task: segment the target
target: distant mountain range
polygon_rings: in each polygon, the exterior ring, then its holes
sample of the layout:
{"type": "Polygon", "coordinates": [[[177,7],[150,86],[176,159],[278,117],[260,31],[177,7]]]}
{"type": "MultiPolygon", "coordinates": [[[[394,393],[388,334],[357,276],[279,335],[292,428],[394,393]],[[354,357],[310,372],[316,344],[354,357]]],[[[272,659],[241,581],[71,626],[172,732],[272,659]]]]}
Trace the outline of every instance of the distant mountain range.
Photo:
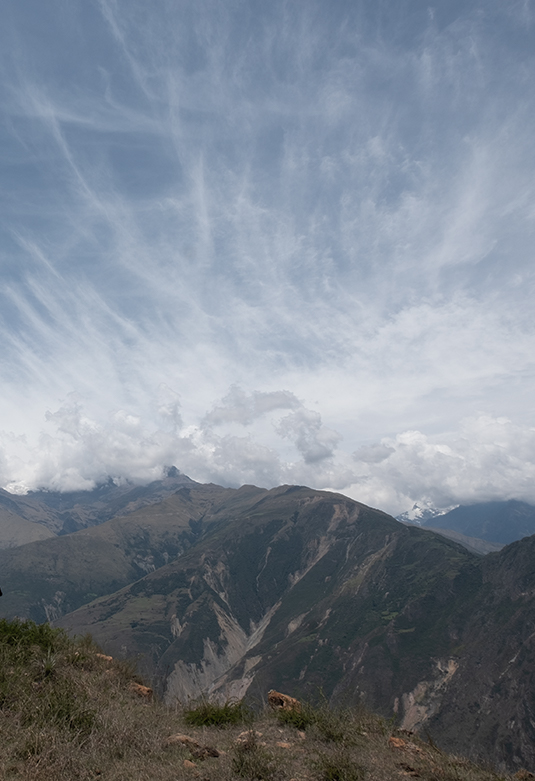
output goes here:
{"type": "Polygon", "coordinates": [[[140,668],[169,703],[205,692],[221,697],[238,696],[260,701],[271,687],[301,698],[326,696],[331,702],[354,704],[363,701],[388,716],[395,714],[403,728],[429,732],[435,742],[452,751],[477,753],[511,768],[535,766],[535,536],[483,557],[428,529],[402,524],[384,513],[337,494],[292,485],[266,490],[247,485],[237,490],[198,484],[172,469],[164,479],[145,488],[108,485],[82,495],[31,494],[23,498],[1,493],[2,508],[32,524],[41,517],[41,526],[55,536],[0,551],[1,586],[0,615],[48,619],[80,635],[89,631],[108,653],[138,658],[140,668]]]}
{"type": "Polygon", "coordinates": [[[450,529],[470,537],[483,539],[494,543],[507,544],[531,535],[535,534],[535,507],[524,502],[513,500],[501,502],[491,502],[481,503],[469,506],[459,506],[444,514],[425,520],[424,526],[439,529],[450,529]]]}
{"type": "Polygon", "coordinates": [[[535,507],[524,502],[514,500],[480,503],[467,506],[458,506],[446,511],[442,511],[415,504],[411,510],[397,516],[399,521],[425,527],[458,541],[470,550],[484,554],[501,549],[504,545],[531,535],[535,533],[535,507]]]}

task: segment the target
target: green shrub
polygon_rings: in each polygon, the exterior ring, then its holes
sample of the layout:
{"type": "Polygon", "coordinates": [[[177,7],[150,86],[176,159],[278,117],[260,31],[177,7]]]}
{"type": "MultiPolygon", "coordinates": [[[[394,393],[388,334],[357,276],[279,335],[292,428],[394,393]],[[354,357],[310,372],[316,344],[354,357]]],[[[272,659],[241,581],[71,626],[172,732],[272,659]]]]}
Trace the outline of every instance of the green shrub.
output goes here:
{"type": "Polygon", "coordinates": [[[228,701],[223,704],[202,700],[198,705],[186,709],[183,714],[185,723],[191,726],[219,726],[232,725],[252,721],[252,713],[250,709],[241,702],[236,702],[228,701]]]}
{"type": "Polygon", "coordinates": [[[12,657],[14,661],[18,658],[23,661],[31,655],[33,648],[37,647],[44,651],[53,653],[67,648],[70,642],[64,630],[51,628],[49,624],[37,624],[32,621],[27,621],[0,619],[0,647],[12,657]]]}
{"type": "Polygon", "coordinates": [[[53,726],[86,735],[91,729],[96,715],[88,706],[86,697],[73,679],[66,658],[72,651],[73,644],[62,629],[51,629],[49,624],[38,625],[31,621],[23,622],[19,620],[9,621],[3,618],[0,622],[0,708],[17,715],[23,728],[35,725],[40,727],[53,726]]]}
{"type": "Polygon", "coordinates": [[[317,722],[317,710],[307,703],[303,703],[300,708],[282,709],[277,712],[277,718],[280,723],[292,726],[299,730],[305,730],[317,722]]]}
{"type": "Polygon", "coordinates": [[[279,721],[300,730],[312,729],[318,738],[326,742],[342,742],[351,738],[354,719],[350,711],[330,708],[327,703],[316,708],[307,703],[303,703],[299,709],[281,709],[277,715],[279,721]]]}
{"type": "Polygon", "coordinates": [[[320,739],[326,742],[340,743],[344,742],[348,744],[352,742],[355,732],[355,724],[350,711],[329,708],[327,705],[318,709],[315,722],[313,726],[314,731],[320,739]]]}

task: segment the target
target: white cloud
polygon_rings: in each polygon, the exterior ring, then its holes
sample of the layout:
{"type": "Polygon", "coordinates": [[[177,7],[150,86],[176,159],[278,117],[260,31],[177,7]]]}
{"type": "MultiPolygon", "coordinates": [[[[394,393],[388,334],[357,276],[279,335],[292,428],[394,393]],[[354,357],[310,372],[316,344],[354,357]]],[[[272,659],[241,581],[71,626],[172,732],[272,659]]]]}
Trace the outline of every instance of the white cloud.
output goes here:
{"type": "Polygon", "coordinates": [[[357,451],[353,454],[361,477],[349,491],[355,497],[375,504],[396,513],[411,508],[414,502],[419,501],[437,508],[445,508],[455,504],[471,504],[476,502],[516,498],[535,503],[535,428],[519,426],[506,418],[497,418],[482,414],[463,421],[459,430],[431,438],[418,431],[407,431],[392,438],[385,438],[376,446],[357,451]],[[380,460],[373,459],[376,452],[382,456],[380,460]]]}
{"type": "Polygon", "coordinates": [[[323,426],[320,414],[311,410],[301,409],[284,417],[280,422],[277,430],[280,435],[294,441],[306,464],[313,464],[327,458],[331,458],[338,443],[342,438],[339,433],[323,426]]]}
{"type": "MultiPolygon", "coordinates": [[[[109,478],[145,483],[160,477],[165,465],[176,464],[183,472],[204,483],[209,481],[236,486],[247,482],[270,488],[281,483],[305,484],[338,491],[397,515],[417,502],[437,508],[497,499],[518,498],[535,504],[535,429],[515,424],[511,420],[482,414],[464,420],[459,430],[431,437],[412,429],[374,444],[361,447],[351,455],[339,446],[341,435],[323,426],[320,415],[300,405],[293,412],[279,416],[287,393],[272,393],[270,410],[264,408],[258,415],[272,413],[271,430],[278,436],[291,439],[296,450],[284,459],[281,447],[273,436],[267,445],[251,427],[250,409],[243,420],[220,417],[217,422],[205,415],[198,425],[183,426],[179,413],[179,401],[168,387],[161,391],[171,402],[162,416],[167,428],[153,428],[137,416],[118,409],[103,425],[87,415],[80,399],[70,398],[58,410],[47,415],[46,428],[35,443],[3,434],[0,451],[0,480],[8,490],[22,491],[43,486],[62,491],[89,489],[109,478]],[[217,433],[216,429],[229,423],[242,428],[242,433],[217,433]]],[[[250,402],[268,398],[269,394],[245,394],[239,387],[233,387],[222,403],[214,405],[214,411],[230,407],[229,399],[250,402]]]]}

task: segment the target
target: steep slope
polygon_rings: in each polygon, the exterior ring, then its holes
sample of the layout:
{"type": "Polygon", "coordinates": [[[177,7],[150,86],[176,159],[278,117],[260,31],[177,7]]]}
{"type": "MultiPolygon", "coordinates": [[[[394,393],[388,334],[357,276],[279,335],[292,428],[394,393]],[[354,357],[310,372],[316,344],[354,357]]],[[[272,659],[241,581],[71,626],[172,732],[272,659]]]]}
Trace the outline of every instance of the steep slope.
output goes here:
{"type": "MultiPolygon", "coordinates": [[[[402,728],[428,731],[439,744],[447,748],[489,758],[508,767],[535,767],[535,585],[535,537],[522,540],[489,557],[455,562],[447,558],[440,564],[435,551],[412,531],[410,540],[399,540],[391,558],[377,559],[359,585],[361,591],[348,598],[349,581],[342,585],[335,600],[321,600],[288,638],[271,626],[256,650],[256,664],[244,662],[255,685],[262,690],[272,681],[284,680],[289,691],[310,690],[310,683],[322,688],[331,700],[355,704],[362,699],[385,714],[397,712],[402,728]],[[449,560],[451,570],[442,569],[449,560]],[[336,678],[332,687],[328,676],[336,678]]],[[[227,681],[244,674],[237,669],[230,671],[227,681]]]]}
{"type": "Polygon", "coordinates": [[[133,513],[75,533],[24,545],[13,550],[0,551],[0,568],[4,595],[0,604],[0,615],[11,618],[15,615],[37,621],[53,620],[102,595],[112,593],[180,555],[201,538],[210,522],[202,520],[215,502],[220,504],[229,489],[209,485],[193,492],[186,486],[159,504],[145,507],[133,513]]]}
{"type": "Polygon", "coordinates": [[[0,507],[0,549],[13,548],[31,542],[38,540],[42,540],[54,537],[54,533],[42,525],[28,521],[20,516],[4,508],[0,507]]]}
{"type": "Polygon", "coordinates": [[[226,694],[243,695],[253,682],[263,690],[275,681],[309,695],[320,688],[330,697],[344,677],[345,666],[361,647],[373,644],[377,673],[363,677],[367,684],[362,691],[383,708],[393,707],[396,693],[412,689],[426,675],[435,671],[431,656],[448,656],[451,644],[445,627],[452,595],[463,590],[464,572],[477,564],[477,559],[455,544],[426,531],[400,524],[389,516],[339,495],[286,486],[259,494],[246,487],[232,494],[213,514],[222,521],[187,554],[123,590],[62,618],[61,625],[78,632],[88,628],[109,649],[144,656],[147,671],[159,679],[169,701],[193,696],[206,689],[220,689],[226,694]],[[391,659],[411,654],[411,660],[392,669],[391,659]],[[399,615],[399,628],[392,631],[392,620],[399,615]]]}
{"type": "Polygon", "coordinates": [[[480,555],[486,555],[492,552],[496,552],[500,550],[504,547],[504,543],[496,543],[481,539],[467,536],[451,529],[441,529],[426,525],[425,528],[428,529],[457,542],[471,552],[480,555]]]}
{"type": "Polygon", "coordinates": [[[447,513],[427,520],[424,525],[438,529],[450,529],[468,536],[490,541],[496,543],[507,544],[531,535],[535,534],[535,507],[524,502],[511,500],[504,502],[490,502],[467,506],[460,506],[447,513]]]}
{"type": "Polygon", "coordinates": [[[509,545],[498,554],[493,554],[480,561],[481,586],[468,611],[462,630],[459,634],[458,669],[444,695],[442,708],[430,718],[428,726],[434,735],[439,735],[443,746],[472,745],[480,747],[480,752],[511,768],[528,767],[535,770],[535,535],[509,545]]]}

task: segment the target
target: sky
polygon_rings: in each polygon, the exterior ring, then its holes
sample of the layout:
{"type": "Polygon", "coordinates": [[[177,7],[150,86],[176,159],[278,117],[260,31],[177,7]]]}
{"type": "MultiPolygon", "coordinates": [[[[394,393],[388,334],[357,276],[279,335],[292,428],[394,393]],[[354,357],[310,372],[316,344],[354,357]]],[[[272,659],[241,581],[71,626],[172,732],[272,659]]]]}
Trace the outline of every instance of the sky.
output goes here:
{"type": "Polygon", "coordinates": [[[535,3],[531,0],[150,0],[4,0],[0,33],[0,485],[11,491],[89,489],[103,480],[149,482],[171,463],[195,480],[232,486],[295,483],[337,491],[396,515],[418,504],[443,509],[462,503],[515,498],[535,503],[535,282],[535,3]]]}

